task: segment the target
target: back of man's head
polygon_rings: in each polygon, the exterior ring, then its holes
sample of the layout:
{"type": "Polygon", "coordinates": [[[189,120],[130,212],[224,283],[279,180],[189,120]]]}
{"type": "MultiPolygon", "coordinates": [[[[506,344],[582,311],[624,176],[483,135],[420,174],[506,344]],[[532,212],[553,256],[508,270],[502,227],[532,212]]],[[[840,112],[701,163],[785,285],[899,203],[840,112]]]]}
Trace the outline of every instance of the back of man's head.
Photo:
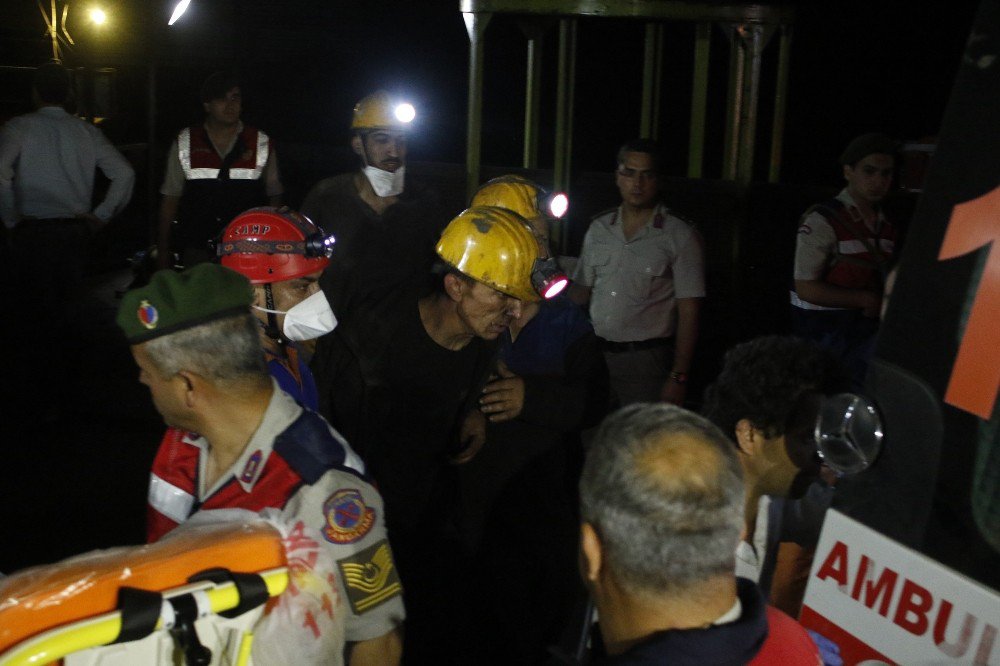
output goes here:
{"type": "Polygon", "coordinates": [[[580,483],[581,516],[597,533],[609,569],[626,593],[649,599],[676,596],[697,595],[699,584],[734,574],[734,554],[743,526],[744,492],[741,469],[732,446],[715,426],[698,415],[668,404],[637,404],[622,409],[605,419],[589,450],[580,483]]]}
{"type": "Polygon", "coordinates": [[[796,337],[771,335],[759,337],[737,345],[725,353],[722,370],[716,380],[705,391],[702,413],[734,441],[736,424],[745,418],[768,437],[776,437],[784,434],[787,420],[795,408],[797,399],[805,391],[810,390],[827,395],[849,390],[849,380],[842,367],[834,357],[813,343],[796,337]]]}
{"type": "Polygon", "coordinates": [[[38,67],[35,71],[33,77],[33,85],[41,102],[51,105],[64,105],[68,99],[70,91],[70,76],[68,70],[59,63],[49,62],[38,67]]]}

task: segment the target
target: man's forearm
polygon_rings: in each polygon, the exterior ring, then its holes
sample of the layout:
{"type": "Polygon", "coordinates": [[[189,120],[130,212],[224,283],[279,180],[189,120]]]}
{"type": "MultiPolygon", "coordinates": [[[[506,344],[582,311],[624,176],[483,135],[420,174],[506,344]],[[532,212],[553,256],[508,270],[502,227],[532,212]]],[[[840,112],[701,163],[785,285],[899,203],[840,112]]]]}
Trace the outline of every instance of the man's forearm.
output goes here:
{"type": "Polygon", "coordinates": [[[880,297],[878,293],[870,290],[846,288],[830,284],[820,280],[795,280],[795,290],[799,298],[815,305],[826,307],[855,308],[861,309],[873,307],[880,297]]]}
{"type": "Polygon", "coordinates": [[[677,327],[675,335],[675,352],[671,371],[686,374],[690,371],[699,332],[701,298],[683,298],[677,300],[677,327]]]}

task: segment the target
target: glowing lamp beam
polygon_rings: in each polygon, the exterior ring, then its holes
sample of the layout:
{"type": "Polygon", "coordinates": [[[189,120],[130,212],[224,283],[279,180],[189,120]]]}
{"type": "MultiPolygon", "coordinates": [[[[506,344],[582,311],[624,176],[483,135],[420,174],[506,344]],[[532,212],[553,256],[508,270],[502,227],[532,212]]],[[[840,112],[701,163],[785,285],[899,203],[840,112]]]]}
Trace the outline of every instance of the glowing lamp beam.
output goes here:
{"type": "Polygon", "coordinates": [[[171,26],[186,12],[190,4],[191,0],[180,0],[176,6],[167,24],[171,26]]]}
{"type": "Polygon", "coordinates": [[[556,218],[562,218],[568,210],[569,202],[567,195],[563,193],[558,193],[551,198],[549,205],[549,211],[552,216],[556,218]]]}
{"type": "Polygon", "coordinates": [[[106,12],[99,8],[92,8],[89,12],[89,17],[92,22],[97,25],[102,25],[106,22],[107,18],[106,12]]]}
{"type": "Polygon", "coordinates": [[[545,299],[549,299],[553,298],[563,291],[567,286],[570,281],[564,277],[554,281],[548,285],[544,292],[543,296],[545,299]]]}
{"type": "Polygon", "coordinates": [[[398,120],[403,123],[409,123],[413,121],[416,114],[415,109],[410,103],[401,103],[396,106],[394,110],[394,114],[397,119],[398,120]]]}

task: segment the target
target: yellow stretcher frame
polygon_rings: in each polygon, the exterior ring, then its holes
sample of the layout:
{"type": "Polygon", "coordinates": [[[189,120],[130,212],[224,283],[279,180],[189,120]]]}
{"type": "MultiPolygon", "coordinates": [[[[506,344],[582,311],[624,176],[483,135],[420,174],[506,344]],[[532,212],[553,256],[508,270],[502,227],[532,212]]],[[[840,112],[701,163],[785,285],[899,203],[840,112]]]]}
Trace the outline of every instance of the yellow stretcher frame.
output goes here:
{"type": "MultiPolygon", "coordinates": [[[[122,627],[122,611],[114,611],[109,613],[52,629],[26,641],[0,657],[0,666],[33,666],[50,663],[78,651],[113,643],[120,634],[122,627]]],[[[194,592],[203,592],[209,601],[211,612],[217,614],[238,607],[240,600],[235,584],[231,582],[216,584],[209,582],[201,582],[162,592],[165,601],[194,592]]],[[[289,579],[287,566],[259,573],[267,587],[269,597],[276,597],[286,590],[289,579]]],[[[253,634],[247,633],[241,646],[238,666],[246,665],[253,634]]],[[[162,630],[164,620],[162,615],[156,626],[157,631],[162,630]]]]}

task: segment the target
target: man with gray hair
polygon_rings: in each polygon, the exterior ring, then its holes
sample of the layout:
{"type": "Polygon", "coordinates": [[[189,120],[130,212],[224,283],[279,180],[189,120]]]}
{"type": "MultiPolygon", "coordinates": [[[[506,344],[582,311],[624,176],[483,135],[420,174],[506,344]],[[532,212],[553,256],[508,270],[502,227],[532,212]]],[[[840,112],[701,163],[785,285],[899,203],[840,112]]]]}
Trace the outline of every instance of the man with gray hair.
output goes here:
{"type": "MultiPolygon", "coordinates": [[[[140,369],[139,380],[149,388],[155,407],[169,426],[152,465],[148,510],[148,538],[155,542],[197,512],[217,509],[276,510],[301,538],[321,545],[336,563],[341,576],[324,598],[331,619],[344,622],[348,646],[334,646],[331,663],[340,663],[341,648],[348,664],[398,664],[400,654],[403,611],[400,581],[386,535],[382,499],[365,472],[364,465],[339,434],[318,415],[302,407],[269,376],[261,349],[257,321],[248,309],[254,297],[246,277],[216,264],[200,264],[182,273],[159,271],[148,285],[129,291],[123,298],[117,319],[140,369]],[[350,612],[337,612],[332,605],[347,601],[350,612]]],[[[334,632],[315,630],[316,641],[334,632]]]]}
{"type": "Polygon", "coordinates": [[[731,443],[712,423],[697,415],[667,404],[636,404],[616,412],[602,424],[589,451],[581,479],[581,572],[601,621],[590,664],[688,664],[817,663],[816,652],[804,630],[781,612],[767,607],[753,582],[735,577],[734,553],[743,525],[744,493],[741,467],[731,443]]]}

